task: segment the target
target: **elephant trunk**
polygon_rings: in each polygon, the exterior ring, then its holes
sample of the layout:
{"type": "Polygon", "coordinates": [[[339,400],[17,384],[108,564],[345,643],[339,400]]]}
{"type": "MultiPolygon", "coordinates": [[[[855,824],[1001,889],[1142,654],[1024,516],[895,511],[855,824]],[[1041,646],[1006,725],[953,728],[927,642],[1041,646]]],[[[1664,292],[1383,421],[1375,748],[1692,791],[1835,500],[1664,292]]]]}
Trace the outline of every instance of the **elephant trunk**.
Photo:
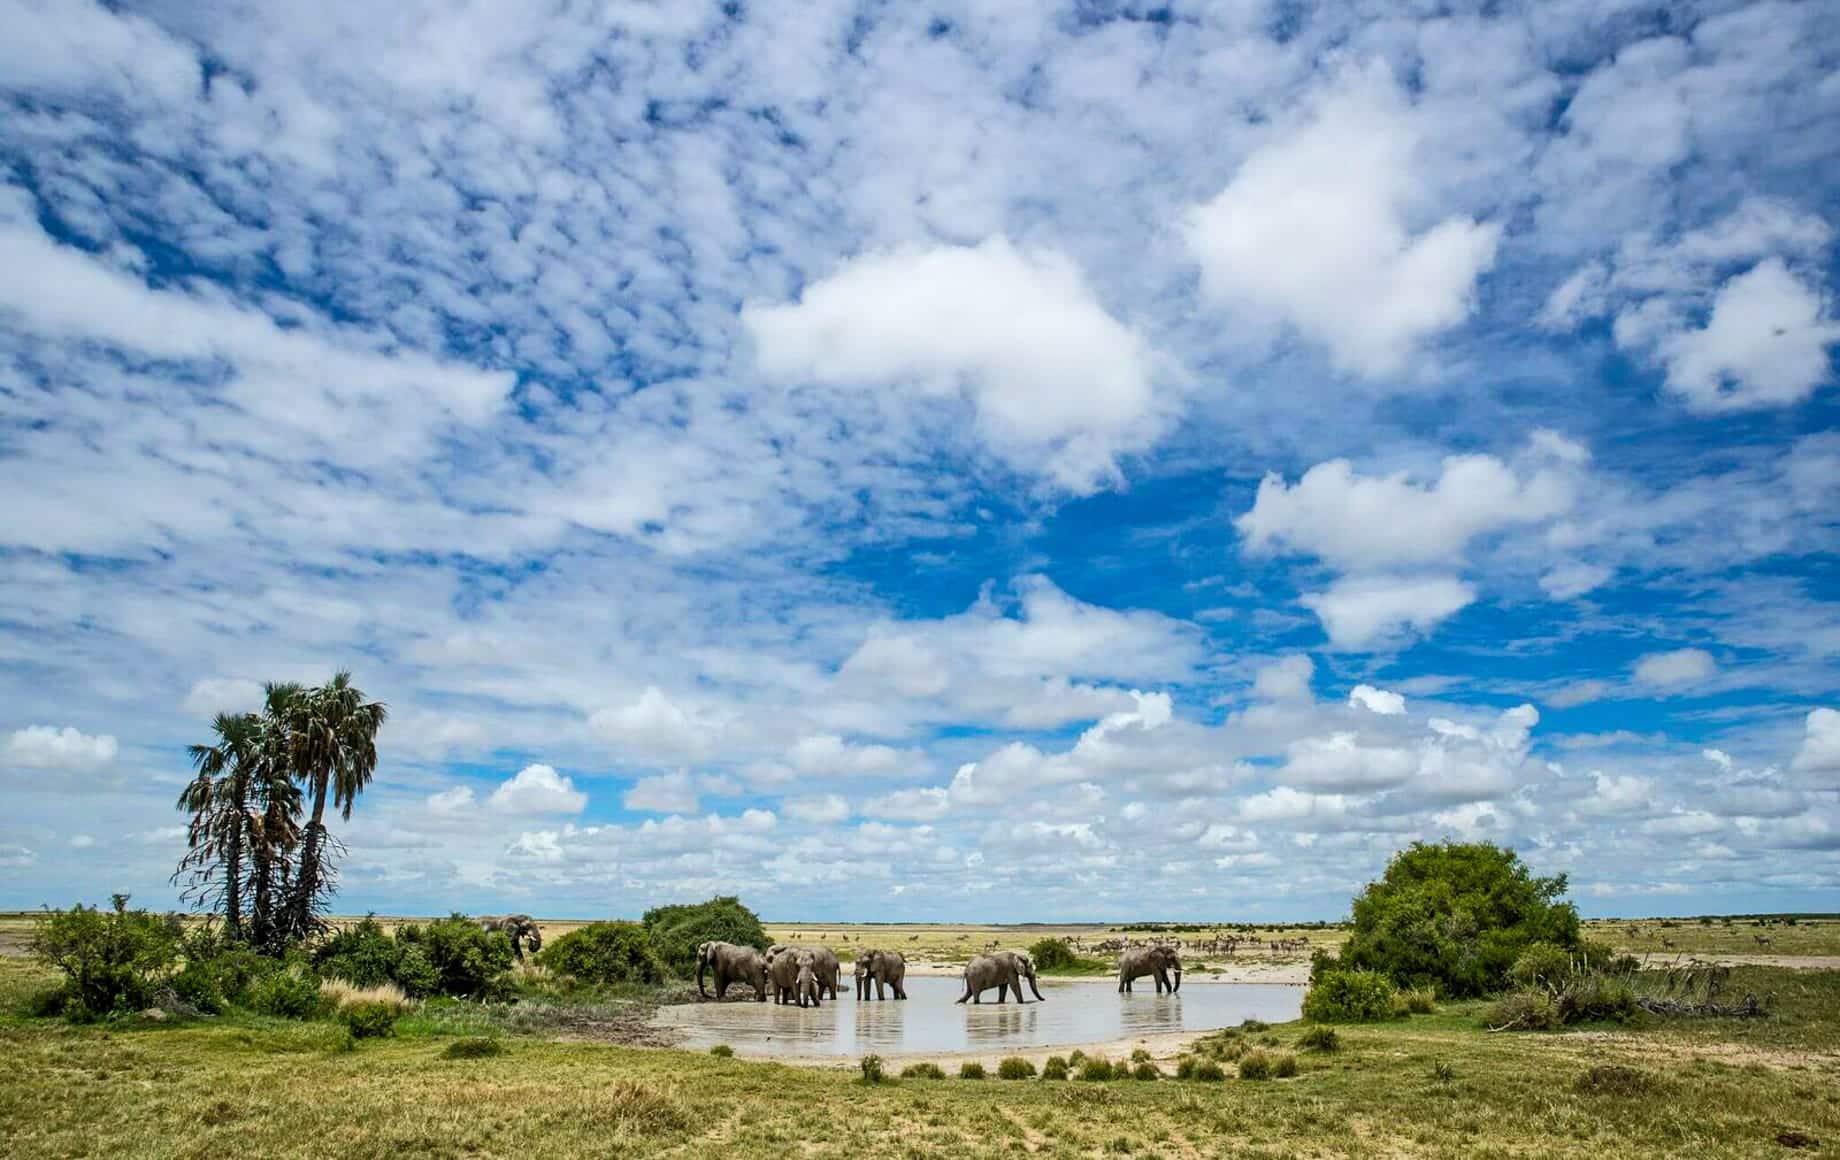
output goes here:
{"type": "Polygon", "coordinates": [[[1179,991],[1182,981],[1182,968],[1179,963],[1174,966],[1173,978],[1172,994],[1179,991]]]}
{"type": "MultiPolygon", "coordinates": [[[[1027,977],[1030,988],[1036,999],[1041,1002],[1044,998],[1038,987],[1036,976],[1032,971],[1027,977]]],[[[1020,992],[1018,996],[1020,1001],[1020,992]]]]}
{"type": "Polygon", "coordinates": [[[705,991],[704,982],[705,969],[707,964],[707,960],[699,955],[696,978],[698,991],[700,999],[709,997],[705,991]]]}

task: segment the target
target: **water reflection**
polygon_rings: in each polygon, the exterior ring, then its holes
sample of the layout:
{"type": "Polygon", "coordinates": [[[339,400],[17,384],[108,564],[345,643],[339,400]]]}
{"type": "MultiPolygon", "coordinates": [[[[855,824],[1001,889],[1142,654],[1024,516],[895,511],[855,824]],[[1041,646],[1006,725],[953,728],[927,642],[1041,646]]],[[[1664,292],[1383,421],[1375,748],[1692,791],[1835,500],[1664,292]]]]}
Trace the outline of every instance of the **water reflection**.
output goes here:
{"type": "Polygon", "coordinates": [[[663,1009],[657,1022],[677,1033],[684,1046],[699,1049],[723,1042],[746,1054],[797,1055],[897,1054],[1033,1047],[1097,1042],[1177,1031],[1198,1031],[1234,1025],[1250,1017],[1275,1022],[1297,1018],[1303,989],[1273,984],[1211,984],[1191,981],[1180,995],[1118,994],[1109,983],[1043,982],[1044,1002],[955,1006],[961,987],[957,978],[909,977],[909,1001],[857,1001],[849,997],[814,1008],[740,1002],[688,1004],[663,1009]]]}

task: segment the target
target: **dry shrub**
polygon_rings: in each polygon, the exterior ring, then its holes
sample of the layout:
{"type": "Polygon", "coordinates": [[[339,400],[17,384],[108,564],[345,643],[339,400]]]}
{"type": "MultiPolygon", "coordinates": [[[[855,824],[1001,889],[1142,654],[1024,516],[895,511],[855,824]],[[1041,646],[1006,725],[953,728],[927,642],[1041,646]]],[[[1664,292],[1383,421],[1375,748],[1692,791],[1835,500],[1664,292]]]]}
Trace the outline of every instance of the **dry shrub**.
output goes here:
{"type": "Polygon", "coordinates": [[[1575,1086],[1580,1093],[1626,1097],[1635,1097],[1650,1094],[1658,1085],[1653,1076],[1642,1070],[1624,1065],[1603,1064],[1594,1066],[1580,1076],[1575,1086]]]}
{"type": "Polygon", "coordinates": [[[959,1078],[965,1080],[982,1080],[986,1078],[986,1070],[980,1061],[967,1061],[961,1064],[958,1074],[959,1078]]]}
{"type": "Polygon", "coordinates": [[[900,1075],[901,1079],[933,1079],[938,1080],[946,1078],[946,1074],[937,1064],[929,1062],[921,1062],[911,1064],[904,1068],[900,1075]]]}
{"type": "Polygon", "coordinates": [[[691,1112],[673,1095],[632,1079],[619,1079],[612,1082],[598,1099],[591,1101],[580,1112],[581,1118],[590,1124],[641,1137],[686,1131],[693,1122],[691,1112]]]}
{"type": "Polygon", "coordinates": [[[360,1005],[389,1006],[399,1014],[409,1009],[413,1004],[400,986],[389,981],[370,986],[359,986],[339,978],[327,978],[320,982],[320,992],[328,1007],[337,1011],[360,1005]]]}
{"type": "Polygon", "coordinates": [[[1438,1010],[1435,998],[1435,992],[1429,988],[1419,988],[1400,992],[1398,999],[1399,1008],[1402,1013],[1412,1015],[1424,1015],[1435,1014],[1438,1010]]]}
{"type": "Polygon", "coordinates": [[[1254,1050],[1241,1057],[1238,1063],[1238,1075],[1241,1080],[1265,1080],[1271,1078],[1273,1067],[1270,1057],[1262,1050],[1254,1050]]]}
{"type": "Polygon", "coordinates": [[[1338,1033],[1335,1028],[1323,1025],[1317,1025],[1309,1028],[1299,1037],[1298,1046],[1303,1050],[1330,1053],[1338,1051],[1341,1045],[1338,1033]]]}
{"type": "Polygon", "coordinates": [[[1277,1056],[1273,1064],[1273,1076],[1280,1079],[1295,1077],[1299,1070],[1297,1061],[1294,1055],[1287,1053],[1277,1056]]]}

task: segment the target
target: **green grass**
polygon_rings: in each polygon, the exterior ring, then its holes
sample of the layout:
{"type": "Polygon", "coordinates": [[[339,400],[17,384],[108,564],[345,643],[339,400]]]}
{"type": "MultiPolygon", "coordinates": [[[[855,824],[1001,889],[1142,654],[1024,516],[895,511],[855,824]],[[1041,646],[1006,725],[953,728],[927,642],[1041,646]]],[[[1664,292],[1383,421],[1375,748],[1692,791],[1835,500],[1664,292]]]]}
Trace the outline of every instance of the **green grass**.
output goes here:
{"type": "MultiPolygon", "coordinates": [[[[1683,1021],[1545,1034],[1489,1034],[1479,1026],[1484,1003],[1444,1003],[1436,1014],[1336,1031],[1340,1051],[1296,1053],[1297,1076],[1263,1083],[1181,1081],[1169,1067],[1162,1082],[861,1082],[858,1069],[818,1070],[555,1038],[541,1021],[521,1034],[494,1014],[404,1017],[395,1037],[354,1043],[335,1022],[293,1023],[237,1014],[202,1022],[78,1027],[11,1014],[0,1017],[0,1155],[519,1156],[849,1154],[871,1150],[905,1157],[1365,1155],[1649,1157],[1781,1155],[1780,1134],[1840,1142],[1840,972],[1734,971],[1731,988],[1775,995],[1771,1019],[1683,1021]],[[507,1053],[462,1059],[442,1058],[469,1021],[502,1038],[507,1053]]],[[[1298,1051],[1308,1027],[1294,1022],[1253,1033],[1275,1061],[1298,1051]]],[[[44,972],[0,959],[0,995],[25,996],[47,981],[44,972]]],[[[1209,1042],[1245,1043],[1246,1034],[1209,1042]]]]}

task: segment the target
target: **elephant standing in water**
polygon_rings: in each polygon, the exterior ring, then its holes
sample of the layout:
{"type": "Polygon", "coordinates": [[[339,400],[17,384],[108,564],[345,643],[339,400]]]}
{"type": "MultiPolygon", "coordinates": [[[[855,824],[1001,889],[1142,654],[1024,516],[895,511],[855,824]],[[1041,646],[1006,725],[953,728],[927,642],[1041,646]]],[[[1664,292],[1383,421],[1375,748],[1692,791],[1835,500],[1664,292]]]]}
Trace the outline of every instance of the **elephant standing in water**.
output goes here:
{"type": "Polygon", "coordinates": [[[1037,972],[1031,957],[1022,951],[1006,950],[979,955],[971,959],[964,969],[965,992],[956,1002],[961,1005],[968,1000],[981,1005],[981,992],[994,987],[999,990],[999,1003],[1005,1003],[1008,990],[1014,989],[1019,1003],[1026,1003],[1020,981],[1026,977],[1037,1001],[1044,1000],[1037,984],[1037,972]]]}
{"type": "Polygon", "coordinates": [[[718,941],[700,943],[697,949],[697,981],[699,997],[709,998],[704,986],[705,970],[713,971],[715,982],[715,999],[721,1000],[731,982],[743,982],[755,988],[757,1002],[765,1002],[767,995],[767,969],[765,957],[755,948],[718,941]]]}
{"type": "Polygon", "coordinates": [[[777,1002],[783,1004],[792,1001],[800,1007],[819,1006],[822,1000],[822,984],[817,970],[818,962],[816,954],[810,948],[778,948],[778,952],[768,958],[769,981],[777,1002]]]}
{"type": "Polygon", "coordinates": [[[835,953],[829,949],[821,946],[793,946],[785,944],[776,944],[768,948],[766,956],[770,968],[773,961],[782,952],[809,951],[813,957],[813,969],[822,992],[835,1001],[838,997],[838,981],[840,974],[840,963],[835,953]]]}
{"type": "Polygon", "coordinates": [[[905,959],[902,952],[866,949],[858,953],[855,962],[856,997],[860,1000],[869,999],[870,982],[874,981],[877,999],[886,999],[885,988],[892,986],[897,1000],[908,999],[904,989],[905,959]]]}
{"type": "Polygon", "coordinates": [[[504,932],[509,938],[514,957],[520,960],[524,957],[524,943],[528,941],[528,948],[533,954],[541,950],[542,942],[540,933],[534,920],[528,914],[514,914],[501,917],[483,917],[478,919],[481,929],[489,933],[504,932]]]}
{"type": "Polygon", "coordinates": [[[1132,981],[1147,974],[1154,976],[1156,992],[1160,994],[1167,990],[1171,995],[1180,989],[1182,975],[1182,964],[1175,948],[1164,945],[1147,947],[1128,948],[1119,955],[1118,990],[1122,994],[1133,990],[1132,981]]]}

